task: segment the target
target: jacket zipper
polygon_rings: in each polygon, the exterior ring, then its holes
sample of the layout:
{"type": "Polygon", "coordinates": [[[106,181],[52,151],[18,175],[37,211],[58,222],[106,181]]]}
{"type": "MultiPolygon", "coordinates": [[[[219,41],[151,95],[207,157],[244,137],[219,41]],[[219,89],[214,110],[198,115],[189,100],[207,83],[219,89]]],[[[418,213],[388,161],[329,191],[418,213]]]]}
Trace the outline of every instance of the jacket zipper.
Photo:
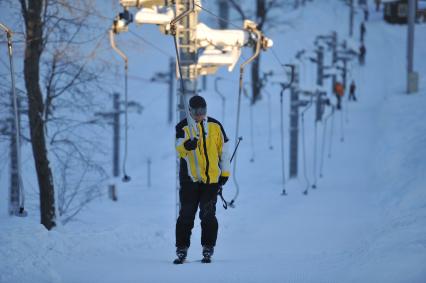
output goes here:
{"type": "Polygon", "coordinates": [[[205,174],[207,178],[206,183],[207,184],[211,183],[210,182],[210,178],[208,173],[209,169],[209,162],[207,150],[206,141],[206,133],[204,128],[203,121],[201,121],[201,125],[203,138],[203,143],[204,153],[206,160],[206,167],[205,174]]]}

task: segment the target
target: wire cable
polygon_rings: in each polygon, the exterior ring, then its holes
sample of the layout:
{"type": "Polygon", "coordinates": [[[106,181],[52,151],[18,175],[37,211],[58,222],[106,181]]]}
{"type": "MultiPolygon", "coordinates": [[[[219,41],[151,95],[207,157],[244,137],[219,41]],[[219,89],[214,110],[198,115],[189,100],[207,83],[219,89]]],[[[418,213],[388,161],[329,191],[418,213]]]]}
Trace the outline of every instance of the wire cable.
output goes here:
{"type": "MultiPolygon", "coordinates": [[[[239,138],[239,129],[240,113],[241,105],[242,87],[242,83],[243,71],[241,71],[240,74],[240,80],[238,97],[237,108],[236,130],[235,139],[235,147],[237,146],[239,138]]],[[[233,173],[233,180],[236,188],[236,192],[234,196],[234,197],[229,204],[232,207],[234,207],[234,203],[237,198],[239,194],[239,186],[237,178],[236,179],[237,152],[236,152],[234,156],[233,173]]]]}
{"type": "MultiPolygon", "coordinates": [[[[198,7],[207,13],[216,18],[220,21],[227,23],[231,26],[232,26],[238,29],[241,29],[241,26],[238,25],[217,15],[213,12],[198,4],[194,2],[194,5],[198,7]]],[[[282,67],[284,67],[284,65],[279,58],[274,49],[275,48],[270,48],[274,57],[278,64],[282,67]]]]}
{"type": "Polygon", "coordinates": [[[273,150],[272,139],[272,118],[271,99],[271,95],[268,91],[264,90],[266,92],[268,99],[267,97],[268,117],[268,145],[270,150],[273,150]]]}
{"type": "Polygon", "coordinates": [[[312,186],[313,189],[316,189],[317,187],[317,150],[317,139],[318,125],[317,121],[314,121],[314,150],[313,154],[314,154],[313,162],[313,166],[314,180],[312,186]]]}
{"type": "Polygon", "coordinates": [[[64,1],[59,1],[61,2],[57,2],[67,8],[75,10],[81,12],[85,13],[85,14],[94,16],[99,18],[100,19],[104,19],[110,21],[111,19],[112,18],[99,14],[97,14],[93,12],[89,12],[89,10],[87,9],[80,8],[70,5],[68,2],[64,1]]]}
{"type": "Polygon", "coordinates": [[[341,110],[340,113],[341,113],[340,117],[341,117],[340,121],[341,119],[341,134],[340,141],[343,142],[344,142],[344,111],[341,110]]]}
{"type": "MultiPolygon", "coordinates": [[[[330,142],[329,143],[328,154],[328,158],[331,158],[332,156],[332,148],[334,133],[334,120],[335,114],[334,116],[334,112],[333,110],[333,115],[331,117],[332,120],[331,121],[330,138],[329,137],[330,142]]],[[[334,108],[333,109],[334,111],[334,108]]]]}
{"type": "Polygon", "coordinates": [[[157,45],[151,42],[134,32],[133,31],[129,31],[130,35],[131,34],[142,41],[146,44],[150,46],[156,51],[160,53],[169,58],[174,56],[157,45]]]}
{"type": "Polygon", "coordinates": [[[333,115],[334,115],[334,106],[330,106],[332,107],[330,114],[325,117],[324,120],[323,132],[322,143],[321,153],[320,162],[320,178],[324,177],[323,176],[323,170],[324,158],[326,143],[326,135],[328,123],[329,118],[333,115]]]}
{"type": "Polygon", "coordinates": [[[251,155],[250,162],[254,162],[255,160],[254,136],[254,128],[253,109],[253,105],[249,105],[249,110],[250,128],[250,142],[252,154],[251,155]]]}
{"type": "Polygon", "coordinates": [[[346,107],[344,108],[345,112],[345,122],[348,123],[349,123],[349,100],[348,101],[346,104],[346,107]]]}
{"type": "Polygon", "coordinates": [[[216,77],[216,78],[214,83],[215,91],[221,99],[222,103],[222,123],[225,124],[226,102],[226,97],[221,93],[219,89],[218,82],[219,80],[223,80],[223,78],[221,77],[216,77]]]}
{"type": "Polygon", "coordinates": [[[279,65],[283,67],[284,65],[279,58],[274,49],[275,48],[271,48],[272,53],[279,65]]]}
{"type": "Polygon", "coordinates": [[[212,16],[216,18],[220,21],[227,23],[230,25],[239,29],[242,27],[240,26],[239,26],[219,16],[202,6],[196,3],[194,3],[194,5],[200,8],[204,11],[211,15],[212,16]]]}

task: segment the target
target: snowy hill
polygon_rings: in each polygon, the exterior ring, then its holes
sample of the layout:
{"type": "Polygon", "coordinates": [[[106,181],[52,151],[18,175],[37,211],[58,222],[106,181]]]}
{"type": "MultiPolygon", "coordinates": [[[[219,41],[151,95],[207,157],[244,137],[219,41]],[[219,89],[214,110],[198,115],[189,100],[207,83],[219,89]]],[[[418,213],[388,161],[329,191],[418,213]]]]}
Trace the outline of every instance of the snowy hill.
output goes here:
{"type": "MultiPolygon", "coordinates": [[[[163,86],[152,86],[142,89],[134,81],[131,85],[131,98],[142,103],[146,109],[142,115],[130,115],[129,174],[133,177],[130,183],[120,183],[117,202],[113,203],[106,196],[93,202],[71,222],[48,232],[39,223],[37,208],[30,209],[28,218],[8,217],[5,212],[0,215],[0,282],[206,282],[376,282],[421,283],[426,281],[426,125],[422,119],[426,102],[426,61],[419,58],[426,58],[426,24],[416,25],[415,69],[420,73],[420,89],[417,94],[405,95],[405,53],[406,27],[386,25],[379,15],[372,11],[366,34],[367,58],[364,66],[353,63],[350,78],[357,82],[358,102],[349,102],[344,98],[343,111],[334,114],[334,131],[331,158],[325,155],[323,177],[318,179],[317,190],[310,189],[308,196],[301,194],[307,185],[301,164],[298,179],[287,181],[287,197],[282,195],[280,150],[279,87],[268,85],[272,112],[268,110],[268,94],[254,107],[254,148],[251,147],[249,110],[249,100],[243,100],[241,133],[244,137],[238,156],[238,179],[241,189],[235,209],[224,210],[218,200],[219,237],[212,265],[201,265],[200,229],[197,218],[188,255],[189,263],[177,267],[171,263],[175,255],[174,240],[176,195],[175,182],[174,128],[165,123],[167,98],[163,86]],[[152,185],[147,187],[146,158],[152,158],[152,185]],[[272,150],[268,149],[268,114],[272,115],[272,150]]],[[[283,62],[288,62],[300,48],[312,48],[315,36],[337,30],[340,40],[347,35],[347,9],[339,0],[310,1],[305,8],[289,14],[294,26],[270,35],[275,41],[275,50],[283,62]]],[[[225,129],[230,137],[234,139],[237,84],[224,81],[221,85],[227,94],[225,129]]],[[[313,180],[314,117],[312,109],[305,117],[307,177],[311,185],[313,180]]],[[[211,87],[202,94],[207,100],[210,116],[221,118],[221,100],[211,87]]],[[[145,66],[156,66],[153,57],[145,55],[146,65],[131,68],[131,72],[148,76],[153,72],[145,66]]],[[[278,70],[279,66],[270,53],[262,56],[264,70],[278,70]]],[[[224,189],[227,200],[233,197],[235,188],[231,180],[224,189]]],[[[314,81],[314,70],[307,69],[303,80],[314,81]]],[[[287,134],[289,103],[285,100],[285,123],[287,134]]],[[[0,183],[2,188],[8,188],[4,173],[0,183]]],[[[323,126],[319,125],[318,137],[322,137],[323,126]]],[[[35,192],[29,202],[37,203],[35,192]]],[[[234,73],[229,78],[234,81],[239,74],[234,73]]],[[[0,209],[6,205],[3,197],[0,209]]],[[[286,133],[286,150],[289,137],[286,133]]]]}

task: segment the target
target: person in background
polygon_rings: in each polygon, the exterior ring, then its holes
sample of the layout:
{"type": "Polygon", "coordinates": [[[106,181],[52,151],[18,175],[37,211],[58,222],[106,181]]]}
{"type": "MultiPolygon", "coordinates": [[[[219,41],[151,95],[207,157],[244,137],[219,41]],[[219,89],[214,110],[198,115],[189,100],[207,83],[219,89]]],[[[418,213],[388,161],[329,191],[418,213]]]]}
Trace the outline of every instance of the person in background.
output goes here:
{"type": "Polygon", "coordinates": [[[340,82],[336,82],[334,87],[334,91],[337,99],[337,104],[336,106],[337,110],[341,110],[341,100],[344,95],[344,87],[342,83],[340,82]]]}
{"type": "Polygon", "coordinates": [[[357,101],[357,99],[355,95],[356,86],[354,80],[352,80],[349,91],[349,95],[348,100],[351,101],[349,100],[357,101]]]}
{"type": "Polygon", "coordinates": [[[201,243],[203,250],[203,262],[209,262],[214,250],[218,234],[218,222],[216,216],[216,203],[219,190],[227,181],[230,175],[230,158],[228,150],[228,139],[223,127],[219,121],[207,116],[207,104],[203,97],[196,95],[189,100],[189,107],[190,117],[179,122],[176,126],[176,149],[180,162],[179,178],[180,186],[179,196],[180,200],[180,207],[179,216],[176,223],[176,250],[177,258],[174,263],[179,264],[185,261],[190,243],[191,233],[198,207],[200,208],[199,217],[201,221],[201,243]],[[196,129],[188,126],[188,120],[194,124],[196,129]],[[193,135],[191,140],[190,129],[193,135]]]}
{"type": "Polygon", "coordinates": [[[364,23],[363,21],[360,25],[360,40],[363,44],[364,42],[365,35],[366,31],[366,28],[364,23]]]}
{"type": "Polygon", "coordinates": [[[379,12],[380,10],[381,0],[375,0],[376,8],[376,12],[379,12]]]}
{"type": "Polygon", "coordinates": [[[365,43],[361,43],[361,45],[359,49],[359,61],[360,65],[364,65],[365,62],[366,48],[364,44],[365,43]]]}
{"type": "Polygon", "coordinates": [[[364,19],[365,22],[367,22],[369,18],[369,11],[368,6],[366,3],[363,7],[364,19]]]}

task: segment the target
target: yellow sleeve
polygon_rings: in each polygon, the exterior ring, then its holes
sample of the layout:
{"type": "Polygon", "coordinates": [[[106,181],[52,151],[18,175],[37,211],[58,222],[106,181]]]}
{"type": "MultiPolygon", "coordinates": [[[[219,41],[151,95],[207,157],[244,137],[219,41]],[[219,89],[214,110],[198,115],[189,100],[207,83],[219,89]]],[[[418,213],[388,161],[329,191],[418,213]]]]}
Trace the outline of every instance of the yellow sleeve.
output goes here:
{"type": "Polygon", "coordinates": [[[188,155],[188,151],[185,149],[184,144],[189,138],[189,136],[186,132],[182,126],[181,128],[178,124],[178,126],[176,126],[176,136],[175,147],[178,154],[179,158],[184,158],[188,155]]]}
{"type": "Polygon", "coordinates": [[[223,128],[219,129],[220,135],[220,141],[219,141],[221,149],[220,150],[220,160],[221,176],[228,177],[230,176],[230,162],[229,145],[229,141],[224,132],[223,128]]]}

